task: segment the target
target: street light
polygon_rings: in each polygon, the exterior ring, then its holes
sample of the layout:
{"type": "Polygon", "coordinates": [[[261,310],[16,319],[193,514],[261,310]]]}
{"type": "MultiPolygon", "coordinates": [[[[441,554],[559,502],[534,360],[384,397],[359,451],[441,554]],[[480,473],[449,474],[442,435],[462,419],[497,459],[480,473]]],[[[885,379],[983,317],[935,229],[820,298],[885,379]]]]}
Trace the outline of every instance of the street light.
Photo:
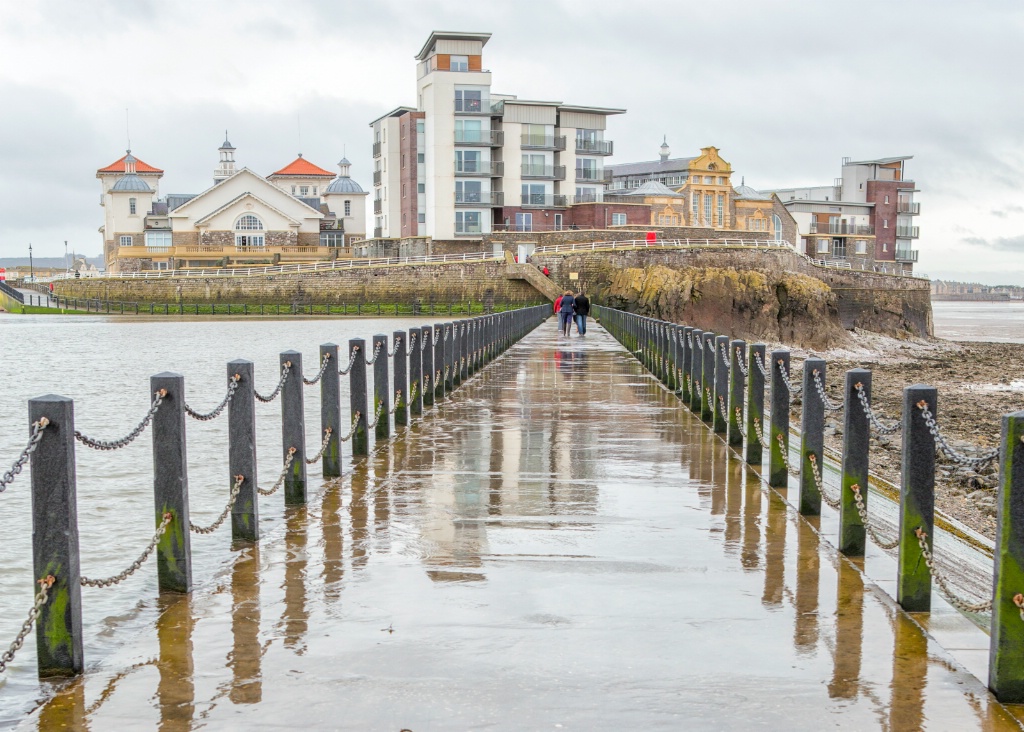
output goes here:
{"type": "Polygon", "coordinates": [[[34,273],[32,253],[32,246],[30,242],[29,246],[30,262],[30,281],[34,283],[34,273]]]}
{"type": "Polygon", "coordinates": [[[68,243],[65,239],[65,255],[66,271],[66,275],[70,270],[70,264],[68,258],[68,243]]]}

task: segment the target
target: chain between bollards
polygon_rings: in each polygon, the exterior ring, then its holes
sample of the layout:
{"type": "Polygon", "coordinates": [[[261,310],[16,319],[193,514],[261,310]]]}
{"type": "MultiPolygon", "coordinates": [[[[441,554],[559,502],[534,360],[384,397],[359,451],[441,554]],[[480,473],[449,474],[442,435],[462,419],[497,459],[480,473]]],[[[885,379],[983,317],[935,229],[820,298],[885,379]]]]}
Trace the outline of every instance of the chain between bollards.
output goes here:
{"type": "Polygon", "coordinates": [[[304,384],[312,386],[319,382],[326,371],[330,358],[330,354],[324,354],[321,367],[316,377],[310,379],[302,378],[304,384]]]}
{"type": "Polygon", "coordinates": [[[372,358],[366,361],[366,365],[371,365],[375,364],[380,354],[381,350],[381,344],[379,341],[375,346],[372,358]]]}
{"type": "Polygon", "coordinates": [[[785,365],[785,362],[780,359],[776,362],[782,379],[790,393],[790,398],[792,402],[793,396],[801,393],[802,387],[795,387],[791,382],[790,377],[785,365]]]}
{"type": "Polygon", "coordinates": [[[281,377],[275,389],[270,395],[265,397],[259,394],[259,392],[254,389],[254,394],[257,400],[264,403],[270,403],[279,395],[288,377],[292,363],[289,361],[284,364],[281,377]]]}
{"type": "Polygon", "coordinates": [[[343,437],[339,437],[339,442],[343,442],[347,441],[352,438],[356,431],[358,427],[361,415],[361,412],[355,412],[353,416],[353,420],[351,429],[349,433],[343,437]]]}
{"type": "Polygon", "coordinates": [[[737,364],[740,371],[744,377],[748,377],[748,368],[744,363],[742,358],[740,358],[741,353],[741,349],[737,346],[734,350],[737,356],[737,364]]]}
{"type": "Polygon", "coordinates": [[[388,358],[392,358],[397,350],[401,344],[401,337],[394,339],[393,345],[393,349],[387,352],[388,358]]]}
{"type": "Polygon", "coordinates": [[[330,428],[325,428],[325,435],[321,446],[317,454],[312,458],[306,458],[305,460],[306,464],[313,464],[319,461],[325,453],[331,437],[332,431],[330,428]]]}
{"type": "Polygon", "coordinates": [[[357,354],[359,350],[358,345],[352,349],[350,356],[350,360],[348,364],[345,368],[339,370],[339,375],[346,375],[350,372],[352,367],[355,362],[357,354]]]}
{"type": "Polygon", "coordinates": [[[44,417],[32,424],[32,431],[28,443],[12,466],[10,470],[4,473],[0,480],[0,493],[6,490],[7,486],[11,484],[17,475],[21,472],[23,467],[29,459],[30,455],[34,452],[42,438],[43,431],[49,423],[48,419],[44,417]]]}
{"type": "Polygon", "coordinates": [[[993,606],[992,600],[980,603],[971,603],[954,594],[946,579],[936,567],[932,554],[927,545],[927,533],[919,526],[914,532],[917,538],[927,567],[940,591],[950,604],[962,612],[975,613],[990,611],[993,606]]]}
{"type": "Polygon", "coordinates": [[[824,407],[827,411],[834,412],[841,411],[844,406],[842,403],[837,404],[831,401],[825,391],[820,378],[820,371],[815,368],[812,372],[814,384],[824,407]]]}
{"type": "Polygon", "coordinates": [[[776,439],[779,444],[783,460],[789,473],[795,477],[799,476],[799,471],[793,465],[790,460],[789,452],[786,446],[785,439],[782,434],[777,434],[776,439]]]}
{"type": "Polygon", "coordinates": [[[855,386],[858,395],[858,399],[865,413],[868,417],[871,423],[880,434],[886,435],[893,434],[901,429],[902,425],[902,420],[897,420],[891,425],[887,426],[880,422],[871,407],[869,403],[862,383],[858,382],[855,386]]]}
{"type": "Polygon", "coordinates": [[[765,449],[769,449],[770,447],[769,443],[765,440],[763,431],[763,427],[760,419],[755,417],[753,420],[753,425],[759,441],[765,449]]]}
{"type": "Polygon", "coordinates": [[[109,451],[120,449],[125,447],[136,439],[147,428],[168,392],[164,389],[155,392],[153,404],[140,423],[126,436],[117,440],[107,441],[90,438],[75,429],[74,437],[80,442],[86,446],[96,450],[109,451]]]}
{"type": "Polygon", "coordinates": [[[202,534],[212,534],[221,526],[228,516],[237,498],[244,480],[244,476],[238,475],[230,493],[229,500],[225,508],[216,521],[208,527],[200,527],[190,522],[189,527],[193,533],[202,534]]]}
{"type": "Polygon", "coordinates": [[[162,520],[153,535],[150,542],[137,559],[123,571],[116,575],[102,579],[91,579],[85,576],[80,576],[80,582],[81,586],[104,588],[118,584],[138,571],[148,559],[173,519],[173,513],[165,512],[162,520]]]}
{"type": "Polygon", "coordinates": [[[857,510],[865,529],[878,546],[884,550],[890,550],[896,548],[900,542],[898,535],[895,540],[889,541],[884,540],[870,522],[861,492],[861,487],[857,484],[852,484],[849,489],[853,492],[857,510]]]}
{"type": "Polygon", "coordinates": [[[48,593],[55,581],[55,577],[51,574],[46,577],[37,581],[41,588],[35,597],[33,605],[19,632],[7,651],[0,655],[0,673],[4,673],[9,664],[23,645],[25,639],[30,632],[43,606],[48,600],[48,593]]]}
{"type": "Polygon", "coordinates": [[[236,391],[241,377],[236,373],[229,381],[227,394],[220,404],[213,410],[207,413],[199,413],[192,409],[187,403],[183,405],[184,410],[187,415],[199,421],[209,421],[214,419],[219,416],[230,403],[236,391]]]}
{"type": "Polygon", "coordinates": [[[935,420],[925,401],[921,400],[915,405],[921,410],[925,423],[940,449],[954,462],[974,468],[981,468],[999,456],[999,449],[995,448],[978,457],[974,458],[961,454],[952,448],[941,433],[935,420]]]}
{"type": "Polygon", "coordinates": [[[821,468],[818,464],[816,455],[812,453],[808,455],[812,469],[812,473],[817,489],[823,500],[834,510],[839,511],[841,503],[839,496],[830,496],[825,489],[825,484],[821,468]]]}
{"type": "Polygon", "coordinates": [[[394,404],[389,411],[389,415],[393,415],[398,407],[399,407],[399,403],[401,398],[402,392],[400,389],[395,392],[394,404]]]}
{"type": "Polygon", "coordinates": [[[367,424],[367,430],[375,428],[381,416],[384,400],[378,400],[376,409],[374,417],[372,422],[367,424]]]}
{"type": "Polygon", "coordinates": [[[257,492],[263,496],[270,496],[277,492],[283,485],[289,471],[294,460],[294,456],[297,451],[295,447],[290,447],[281,472],[275,484],[269,489],[264,489],[257,487],[257,492]]]}

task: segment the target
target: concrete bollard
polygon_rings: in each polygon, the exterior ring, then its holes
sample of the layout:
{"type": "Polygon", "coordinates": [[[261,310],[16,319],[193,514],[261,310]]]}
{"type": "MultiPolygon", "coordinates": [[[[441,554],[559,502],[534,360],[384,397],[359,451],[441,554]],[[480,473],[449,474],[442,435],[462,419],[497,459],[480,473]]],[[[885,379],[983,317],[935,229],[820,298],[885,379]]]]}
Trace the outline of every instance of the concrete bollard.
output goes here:
{"type": "Polygon", "coordinates": [[[434,324],[434,337],[436,341],[434,348],[434,372],[432,375],[432,383],[434,387],[435,402],[440,402],[445,397],[445,391],[446,381],[444,377],[445,365],[445,324],[441,323],[434,324]]]}
{"type": "Polygon", "coordinates": [[[715,372],[715,356],[714,351],[716,334],[709,332],[703,332],[701,342],[703,348],[700,352],[701,356],[701,369],[700,418],[706,423],[713,423],[714,408],[713,403],[713,395],[715,372]]]}
{"type": "Polygon", "coordinates": [[[38,672],[40,677],[71,676],[81,673],[84,665],[83,650],[79,544],[78,534],[73,400],[55,395],[49,395],[29,400],[29,425],[44,419],[48,422],[41,439],[30,458],[33,526],[33,594],[39,594],[39,581],[53,575],[54,580],[48,591],[48,601],[40,609],[36,622],[38,672]]]}
{"type": "Polygon", "coordinates": [[[702,396],[702,351],[700,347],[703,337],[703,331],[694,327],[692,334],[689,369],[691,386],[691,396],[689,405],[692,412],[699,415],[702,396]]]}
{"type": "Polygon", "coordinates": [[[459,379],[460,383],[464,383],[469,378],[470,342],[470,328],[471,320],[463,320],[459,321],[460,327],[460,337],[459,341],[460,345],[458,361],[460,365],[459,370],[459,379]]]}
{"type": "Polygon", "coordinates": [[[456,344],[455,343],[455,324],[448,321],[445,325],[444,352],[444,369],[442,374],[445,384],[445,393],[450,394],[454,389],[454,357],[456,344]]]}
{"type": "Polygon", "coordinates": [[[375,433],[376,440],[387,440],[390,436],[390,415],[391,399],[389,374],[388,337],[382,333],[373,336],[373,348],[371,352],[377,354],[374,361],[374,397],[370,414],[370,420],[376,420],[375,433]]]}
{"type": "Polygon", "coordinates": [[[321,441],[328,428],[331,433],[322,458],[322,473],[324,478],[338,477],[342,475],[341,466],[341,446],[340,437],[348,432],[341,424],[339,345],[327,343],[320,346],[320,362],[322,366],[326,356],[327,364],[320,379],[321,403],[321,441]]]}
{"type": "Polygon", "coordinates": [[[820,516],[822,497],[815,476],[815,471],[819,471],[824,481],[824,404],[816,389],[813,372],[817,371],[822,387],[825,383],[826,365],[825,360],[818,358],[808,358],[804,360],[803,374],[800,447],[801,462],[799,476],[800,493],[799,512],[803,515],[820,516]]]}
{"type": "Polygon", "coordinates": [[[989,664],[989,687],[1002,703],[1024,703],[1024,621],[1021,616],[1021,606],[1024,602],[1024,537],[1024,411],[1003,415],[1000,463],[998,505],[989,664]]]}
{"type": "Polygon", "coordinates": [[[395,426],[409,424],[408,408],[409,400],[409,388],[407,374],[407,337],[403,331],[394,331],[393,336],[393,366],[394,388],[396,395],[396,405],[394,413],[395,426]]]}
{"type": "Polygon", "coordinates": [[[292,350],[280,353],[280,363],[283,368],[286,363],[291,362],[288,376],[281,391],[282,409],[282,463],[288,458],[290,449],[295,448],[294,456],[284,483],[285,505],[301,505],[306,503],[307,493],[304,413],[302,356],[300,352],[292,350]]]}
{"type": "Polygon", "coordinates": [[[838,550],[848,556],[864,556],[866,541],[866,530],[857,508],[854,491],[850,487],[857,484],[866,510],[868,503],[870,422],[859,400],[857,386],[861,386],[869,403],[871,398],[871,380],[872,374],[870,370],[857,368],[846,371],[844,393],[845,404],[844,417],[842,473],[840,501],[840,520],[838,550]]]}
{"type": "Polygon", "coordinates": [[[674,392],[678,389],[676,375],[676,353],[675,348],[677,339],[674,324],[662,323],[662,342],[664,350],[663,359],[665,373],[664,378],[664,382],[669,390],[674,392]]]}
{"type": "Polygon", "coordinates": [[[920,529],[926,532],[926,544],[932,552],[934,510],[935,442],[918,405],[923,402],[937,420],[937,389],[924,385],[915,385],[904,388],[903,411],[903,428],[899,534],[900,538],[897,580],[897,602],[907,612],[924,612],[930,610],[932,581],[930,571],[924,559],[916,532],[920,529]]]}
{"type": "Polygon", "coordinates": [[[421,349],[421,365],[422,371],[421,382],[421,394],[422,404],[426,407],[434,406],[434,373],[433,360],[434,348],[432,344],[433,338],[433,330],[431,326],[422,326],[420,335],[421,349]]]}
{"type": "Polygon", "coordinates": [[[357,349],[349,375],[350,387],[350,430],[352,423],[356,425],[351,439],[352,451],[353,456],[368,456],[369,443],[368,434],[368,423],[373,414],[368,414],[366,370],[366,343],[364,339],[358,338],[349,340],[349,353],[352,353],[353,347],[357,349]]]}
{"type": "Polygon", "coordinates": [[[184,377],[178,373],[164,372],[151,377],[149,395],[165,389],[166,395],[152,421],[155,526],[162,524],[165,513],[170,513],[173,517],[161,537],[155,551],[157,564],[158,588],[162,591],[189,593],[192,588],[192,575],[190,541],[186,442],[184,377]]]}
{"type": "Polygon", "coordinates": [[[712,425],[714,433],[726,433],[728,423],[727,414],[729,398],[729,375],[727,359],[728,344],[730,340],[728,336],[720,335],[714,339],[714,351],[712,355],[714,367],[714,379],[712,397],[712,425]]]}
{"type": "Polygon", "coordinates": [[[748,371],[747,398],[745,461],[749,464],[761,464],[763,459],[763,446],[758,434],[758,429],[763,433],[765,428],[764,411],[765,377],[759,365],[764,363],[766,347],[763,343],[751,344],[747,364],[748,371]]]}
{"type": "Polygon", "coordinates": [[[783,488],[788,487],[788,475],[787,462],[789,443],[789,414],[790,390],[783,380],[780,364],[788,374],[790,365],[790,352],[785,350],[776,350],[771,352],[769,364],[771,379],[771,424],[767,434],[769,454],[769,486],[783,488]]]}
{"type": "Polygon", "coordinates": [[[728,417],[727,440],[728,444],[735,447],[742,447],[743,441],[743,414],[744,394],[746,379],[741,369],[746,361],[746,343],[742,340],[732,340],[729,347],[730,371],[730,386],[728,404],[728,417]]]}
{"type": "Polygon", "coordinates": [[[421,346],[422,329],[418,327],[409,329],[408,334],[408,343],[409,391],[410,397],[408,401],[410,414],[415,417],[422,415],[423,406],[422,379],[423,352],[421,346]]]}
{"type": "Polygon", "coordinates": [[[681,399],[684,404],[689,406],[691,402],[691,392],[690,383],[692,374],[691,370],[692,356],[691,358],[692,342],[694,328],[689,326],[683,326],[680,331],[680,377],[681,399]]]}
{"type": "Polygon", "coordinates": [[[254,383],[254,365],[252,361],[239,359],[227,363],[227,376],[229,380],[237,374],[239,378],[237,389],[228,408],[229,456],[228,485],[233,487],[239,474],[244,478],[231,512],[232,541],[256,541],[259,537],[255,408],[254,383]]]}

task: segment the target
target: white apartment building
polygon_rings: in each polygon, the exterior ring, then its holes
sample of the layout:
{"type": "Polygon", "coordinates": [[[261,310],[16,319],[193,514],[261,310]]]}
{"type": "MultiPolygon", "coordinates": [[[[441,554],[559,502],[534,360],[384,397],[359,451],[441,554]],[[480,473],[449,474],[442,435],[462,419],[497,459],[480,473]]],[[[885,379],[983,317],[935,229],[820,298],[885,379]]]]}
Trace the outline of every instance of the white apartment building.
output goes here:
{"type": "Polygon", "coordinates": [[[391,238],[425,236],[437,239],[476,238],[497,230],[555,230],[575,225],[590,226],[605,213],[596,213],[610,180],[604,164],[614,145],[605,138],[608,116],[625,113],[623,109],[576,106],[554,101],[525,100],[491,91],[491,72],[482,67],[482,50],[491,34],[434,31],[417,55],[417,107],[399,107],[373,121],[374,189],[374,238],[391,238]]]}

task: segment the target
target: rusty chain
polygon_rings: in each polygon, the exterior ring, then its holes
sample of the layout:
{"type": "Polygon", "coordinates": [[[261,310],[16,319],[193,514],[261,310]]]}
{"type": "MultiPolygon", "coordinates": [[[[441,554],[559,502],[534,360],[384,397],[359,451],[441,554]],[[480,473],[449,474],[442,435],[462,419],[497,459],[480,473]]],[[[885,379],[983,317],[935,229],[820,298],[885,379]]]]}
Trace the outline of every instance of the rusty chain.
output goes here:
{"type": "Polygon", "coordinates": [[[859,401],[865,413],[876,430],[879,434],[888,435],[893,434],[901,429],[902,425],[902,420],[896,420],[892,425],[886,426],[877,417],[870,405],[862,382],[858,382],[854,385],[857,392],[859,401]]]}
{"type": "Polygon", "coordinates": [[[849,487],[854,495],[855,504],[863,525],[865,529],[875,543],[884,550],[890,550],[896,548],[899,544],[899,537],[891,541],[884,540],[878,532],[870,522],[859,484],[854,484],[849,487]]]}
{"type": "Polygon", "coordinates": [[[237,475],[235,482],[232,487],[226,507],[215,522],[207,527],[201,527],[197,526],[190,521],[189,528],[193,533],[202,534],[211,534],[221,526],[229,514],[237,498],[244,480],[244,475],[237,475]]]}
{"type": "Polygon", "coordinates": [[[356,360],[357,355],[360,348],[359,346],[353,346],[350,356],[350,360],[348,364],[345,368],[339,370],[339,375],[347,375],[351,370],[356,360]]]}
{"type": "Polygon", "coordinates": [[[412,385],[410,392],[410,399],[409,397],[410,402],[414,402],[419,392],[420,387],[418,381],[412,385]]]}
{"type": "Polygon", "coordinates": [[[727,408],[725,404],[725,400],[723,395],[718,395],[718,409],[719,415],[726,424],[729,420],[727,412],[727,408]]]}
{"type": "Polygon", "coordinates": [[[42,434],[49,423],[48,419],[44,417],[32,424],[32,429],[28,443],[12,466],[10,470],[5,472],[0,479],[0,493],[6,490],[7,486],[11,484],[17,475],[21,473],[23,467],[28,461],[31,454],[37,449],[38,445],[42,438],[42,434]]]}
{"type": "Polygon", "coordinates": [[[765,379],[771,378],[768,372],[767,366],[764,360],[753,353],[753,359],[759,370],[765,379]]]}
{"type": "Polygon", "coordinates": [[[320,381],[326,371],[329,361],[331,357],[330,353],[324,353],[321,366],[317,376],[311,379],[302,378],[304,384],[309,385],[314,385],[320,381]]]}
{"type": "Polygon", "coordinates": [[[306,458],[305,460],[306,464],[314,464],[322,458],[330,441],[332,430],[329,426],[328,428],[325,428],[325,435],[321,446],[318,452],[314,458],[306,458]]]}
{"type": "Polygon", "coordinates": [[[841,501],[839,496],[831,496],[826,490],[821,468],[818,464],[816,455],[812,452],[808,457],[811,464],[812,474],[817,488],[823,500],[834,510],[839,511],[841,506],[841,501]]]}
{"type": "Polygon", "coordinates": [[[800,393],[803,387],[795,387],[792,383],[784,361],[780,359],[776,362],[782,379],[792,396],[800,393]]]}
{"type": "Polygon", "coordinates": [[[39,591],[35,596],[34,601],[27,618],[7,651],[0,655],[0,673],[4,673],[18,651],[23,645],[25,639],[30,632],[43,606],[48,600],[48,593],[55,581],[53,574],[37,581],[40,587],[39,591]]]}
{"type": "Polygon", "coordinates": [[[384,342],[380,341],[375,344],[373,353],[372,358],[366,361],[366,365],[371,365],[375,364],[378,358],[381,351],[382,346],[384,342]]]}
{"type": "Polygon", "coordinates": [[[731,372],[731,365],[726,345],[722,344],[719,349],[718,349],[722,360],[726,368],[727,372],[731,372]]]}
{"type": "Polygon", "coordinates": [[[820,373],[818,369],[814,369],[812,373],[814,384],[824,407],[827,411],[834,412],[842,411],[844,405],[842,403],[836,404],[831,401],[825,391],[820,377],[820,373]]]}
{"type": "Polygon", "coordinates": [[[199,421],[209,421],[214,419],[219,416],[232,400],[241,378],[237,373],[230,378],[227,393],[225,397],[219,405],[213,410],[207,413],[200,413],[191,408],[186,402],[184,405],[184,410],[188,416],[199,421]]]}
{"type": "Polygon", "coordinates": [[[143,433],[152,420],[167,394],[166,389],[161,389],[154,393],[154,400],[148,412],[139,424],[126,436],[117,440],[107,441],[90,438],[84,435],[76,429],[74,435],[77,440],[86,446],[95,450],[110,451],[120,449],[127,446],[143,433]]]}
{"type": "Polygon", "coordinates": [[[398,350],[401,345],[402,341],[401,337],[394,338],[393,349],[386,354],[389,358],[393,357],[398,350]]]}
{"type": "Polygon", "coordinates": [[[926,401],[921,400],[916,405],[921,411],[926,424],[937,445],[950,459],[959,464],[968,466],[976,469],[984,466],[999,456],[999,448],[993,448],[980,456],[973,458],[958,452],[950,445],[941,433],[932,413],[929,409],[926,401]]]}
{"type": "Polygon", "coordinates": [[[137,559],[123,571],[116,575],[101,579],[91,579],[85,576],[80,576],[80,584],[85,587],[91,587],[104,588],[118,584],[138,571],[147,560],[159,542],[173,518],[173,514],[165,511],[161,522],[156,529],[149,543],[137,559]]]}
{"type": "Polygon", "coordinates": [[[289,360],[282,365],[282,372],[281,377],[275,389],[270,395],[265,397],[259,394],[259,392],[254,389],[254,394],[257,400],[264,403],[270,403],[279,395],[288,377],[292,365],[289,360]]]}
{"type": "Polygon", "coordinates": [[[776,434],[776,439],[780,446],[780,450],[788,472],[794,476],[799,476],[799,471],[794,468],[790,460],[789,451],[782,433],[776,434]]]}
{"type": "Polygon", "coordinates": [[[939,590],[951,605],[962,612],[977,613],[990,611],[994,605],[992,599],[979,603],[971,603],[955,594],[947,580],[935,565],[933,556],[927,545],[927,534],[921,526],[914,530],[926,564],[939,590]]]}
{"type": "Polygon", "coordinates": [[[394,414],[400,403],[402,392],[401,390],[396,390],[395,395],[394,404],[390,410],[389,409],[389,414],[392,415],[394,414]]]}
{"type": "Polygon", "coordinates": [[[376,409],[374,417],[372,423],[367,423],[367,430],[374,429],[378,423],[383,409],[383,400],[378,400],[376,409]]]}
{"type": "Polygon", "coordinates": [[[703,351],[704,349],[703,338],[699,338],[697,339],[696,340],[696,344],[699,350],[703,351]]]}
{"type": "Polygon", "coordinates": [[[339,442],[343,442],[347,441],[352,438],[356,431],[358,427],[360,420],[362,414],[358,411],[354,413],[352,425],[349,433],[345,436],[339,437],[339,442]]]}
{"type": "Polygon", "coordinates": [[[735,352],[737,365],[741,373],[745,377],[747,377],[749,373],[748,369],[742,357],[740,347],[735,347],[734,352],[735,352]]]}
{"type": "Polygon", "coordinates": [[[297,452],[296,448],[290,447],[284,461],[282,470],[272,488],[268,489],[256,488],[258,493],[263,496],[270,496],[277,492],[283,484],[294,460],[294,457],[297,452]]]}

